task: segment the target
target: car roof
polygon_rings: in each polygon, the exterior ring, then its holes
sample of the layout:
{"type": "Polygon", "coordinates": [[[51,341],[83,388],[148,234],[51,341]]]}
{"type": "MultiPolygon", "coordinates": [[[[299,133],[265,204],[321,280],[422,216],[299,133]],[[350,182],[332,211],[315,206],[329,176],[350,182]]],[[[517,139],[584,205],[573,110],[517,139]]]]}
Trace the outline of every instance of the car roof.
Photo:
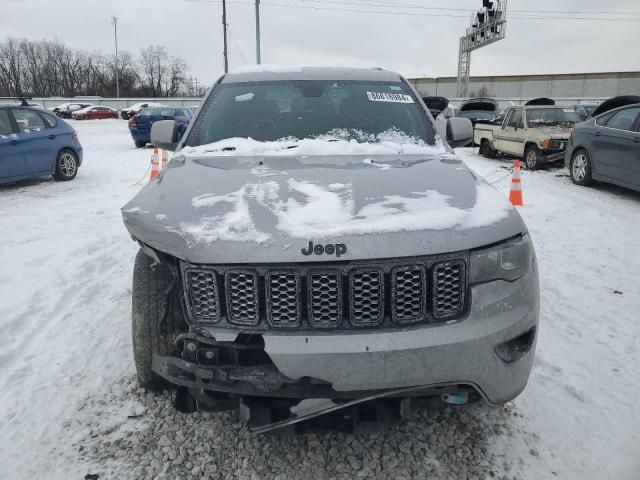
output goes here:
{"type": "Polygon", "coordinates": [[[559,105],[555,104],[557,105],[517,105],[506,107],[509,108],[515,108],[536,109],[554,109],[569,108],[573,108],[572,104],[568,106],[559,105]]]}
{"type": "Polygon", "coordinates": [[[255,82],[294,80],[342,80],[396,82],[401,81],[401,76],[396,73],[377,68],[355,68],[333,67],[304,67],[280,65],[258,65],[250,67],[244,67],[227,74],[222,78],[221,83],[225,84],[255,82]]]}
{"type": "Polygon", "coordinates": [[[596,119],[596,118],[604,116],[608,114],[616,113],[616,112],[632,108],[636,108],[640,107],[640,103],[631,103],[629,104],[628,104],[607,110],[591,117],[591,119],[596,119]]]}
{"type": "Polygon", "coordinates": [[[18,103],[14,104],[0,104],[0,108],[10,108],[8,107],[14,108],[19,107],[17,108],[30,109],[35,110],[41,112],[43,111],[42,107],[40,107],[33,105],[22,105],[18,103]]]}

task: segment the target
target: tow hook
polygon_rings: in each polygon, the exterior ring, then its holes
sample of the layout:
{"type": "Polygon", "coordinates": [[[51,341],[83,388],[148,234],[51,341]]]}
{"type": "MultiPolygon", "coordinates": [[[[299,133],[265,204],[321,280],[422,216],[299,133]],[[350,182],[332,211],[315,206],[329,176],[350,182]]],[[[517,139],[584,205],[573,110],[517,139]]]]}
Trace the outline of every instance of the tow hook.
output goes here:
{"type": "Polygon", "coordinates": [[[452,405],[465,405],[468,401],[468,392],[461,392],[454,394],[444,394],[441,396],[441,400],[446,403],[452,405]]]}

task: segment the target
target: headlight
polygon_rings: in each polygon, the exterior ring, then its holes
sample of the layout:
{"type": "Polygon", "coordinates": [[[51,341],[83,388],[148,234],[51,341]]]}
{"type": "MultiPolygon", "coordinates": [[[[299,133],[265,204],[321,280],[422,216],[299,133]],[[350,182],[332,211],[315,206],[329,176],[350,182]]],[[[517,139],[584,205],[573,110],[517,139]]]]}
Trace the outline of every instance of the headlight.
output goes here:
{"type": "Polygon", "coordinates": [[[528,233],[519,238],[506,242],[495,247],[471,252],[470,257],[470,280],[471,284],[475,284],[484,283],[496,280],[515,281],[527,273],[531,267],[534,251],[532,243],[528,233]]]}

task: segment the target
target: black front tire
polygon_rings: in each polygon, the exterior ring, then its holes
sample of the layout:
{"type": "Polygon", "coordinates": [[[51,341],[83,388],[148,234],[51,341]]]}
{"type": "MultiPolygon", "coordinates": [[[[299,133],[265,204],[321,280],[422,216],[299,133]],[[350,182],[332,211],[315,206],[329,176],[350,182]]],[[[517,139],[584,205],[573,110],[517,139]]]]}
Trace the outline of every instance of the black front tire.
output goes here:
{"type": "Polygon", "coordinates": [[[64,149],[59,152],[56,159],[55,170],[53,175],[56,180],[61,181],[69,181],[74,179],[77,175],[79,163],[77,156],[72,150],[64,149]]]}
{"type": "Polygon", "coordinates": [[[542,156],[540,151],[537,146],[533,145],[529,145],[525,150],[524,157],[524,163],[527,169],[532,170],[536,170],[540,168],[543,164],[542,160],[542,156]]]}
{"type": "Polygon", "coordinates": [[[497,153],[495,149],[493,149],[488,140],[484,139],[481,143],[480,150],[481,155],[489,159],[495,159],[496,157],[496,153],[497,153]]]}
{"type": "Polygon", "coordinates": [[[135,146],[138,148],[144,148],[146,146],[147,142],[143,141],[135,141],[135,146]]]}
{"type": "Polygon", "coordinates": [[[168,382],[151,370],[153,353],[163,356],[175,354],[174,342],[178,334],[188,330],[180,304],[179,285],[167,263],[155,264],[153,260],[141,250],[136,255],[133,278],[132,299],[132,330],[134,361],[140,385],[147,390],[158,391],[171,387],[168,382]]]}
{"type": "Polygon", "coordinates": [[[592,166],[589,154],[585,149],[578,149],[573,153],[569,168],[571,180],[574,184],[582,186],[589,186],[592,182],[592,166]]]}

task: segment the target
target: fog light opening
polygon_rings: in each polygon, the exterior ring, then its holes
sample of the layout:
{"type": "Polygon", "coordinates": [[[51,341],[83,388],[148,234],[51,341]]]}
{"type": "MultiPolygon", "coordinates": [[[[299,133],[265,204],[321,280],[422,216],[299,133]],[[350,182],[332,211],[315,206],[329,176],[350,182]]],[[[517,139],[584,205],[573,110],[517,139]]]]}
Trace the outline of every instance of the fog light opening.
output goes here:
{"type": "Polygon", "coordinates": [[[532,327],[531,329],[517,337],[501,344],[497,345],[494,350],[497,356],[506,363],[512,363],[518,360],[527,354],[532,348],[535,338],[536,328],[532,327]]]}

